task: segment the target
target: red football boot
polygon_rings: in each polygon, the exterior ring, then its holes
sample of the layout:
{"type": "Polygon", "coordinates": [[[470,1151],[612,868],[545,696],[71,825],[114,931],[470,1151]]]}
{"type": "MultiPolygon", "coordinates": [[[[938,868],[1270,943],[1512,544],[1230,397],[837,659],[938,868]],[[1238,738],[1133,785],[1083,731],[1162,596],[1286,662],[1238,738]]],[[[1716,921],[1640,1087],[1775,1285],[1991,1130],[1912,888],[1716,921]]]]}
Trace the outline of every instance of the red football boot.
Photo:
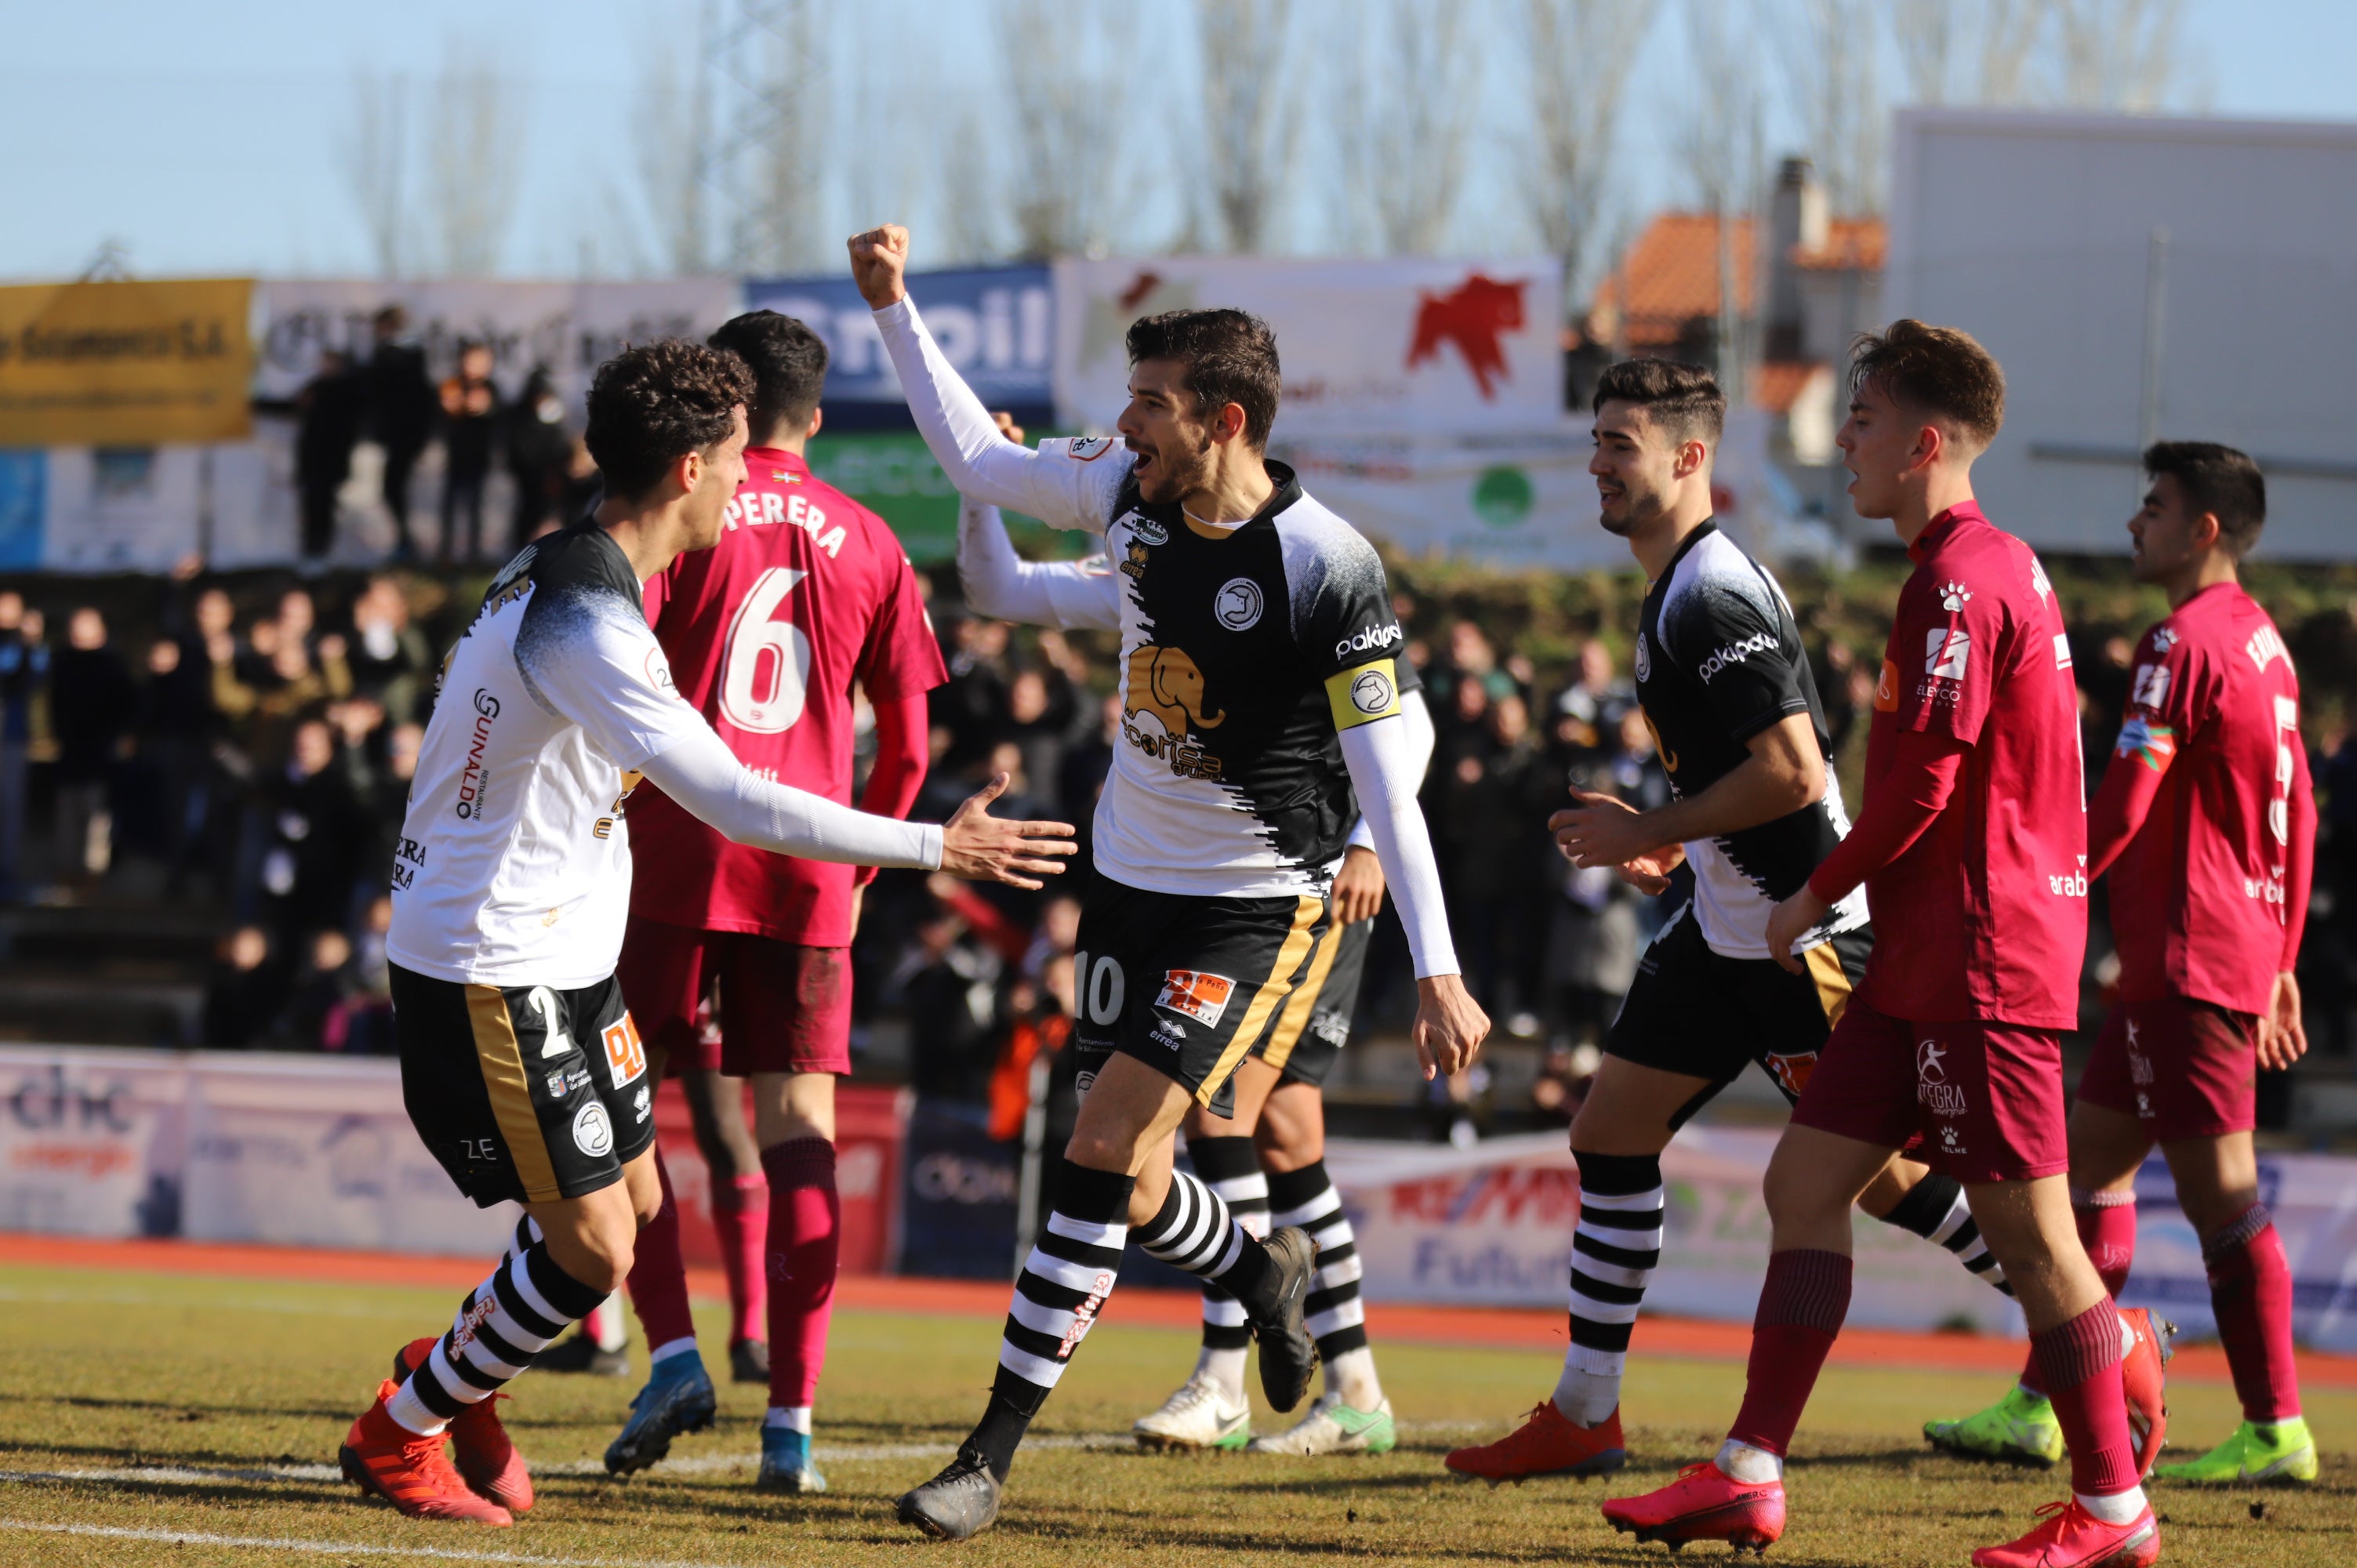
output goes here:
{"type": "Polygon", "coordinates": [[[1454,1449],[1445,1457],[1446,1467],[1456,1474],[1489,1480],[1493,1487],[1504,1481],[1542,1476],[1568,1475],[1585,1477],[1612,1474],[1626,1466],[1627,1456],[1618,1408],[1593,1428],[1583,1428],[1565,1418],[1551,1401],[1541,1401],[1518,1429],[1492,1444],[1454,1449]]]}
{"type": "Polygon", "coordinates": [[[445,1454],[442,1435],[420,1436],[400,1426],[388,1413],[384,1403],[399,1390],[396,1381],[382,1382],[373,1404],[350,1426],[339,1455],[343,1474],[363,1490],[384,1498],[404,1516],[424,1519],[468,1520],[499,1526],[511,1526],[514,1521],[508,1509],[477,1495],[464,1482],[445,1454]]]}
{"type": "Polygon", "coordinates": [[[1640,1542],[1660,1541],[1675,1550],[1688,1541],[1720,1540],[1760,1554],[1781,1535],[1785,1520],[1785,1499],[1781,1481],[1752,1485],[1733,1480],[1708,1460],[1685,1468],[1673,1484],[1641,1497],[1608,1500],[1601,1510],[1617,1531],[1633,1532],[1640,1542]]]}
{"type": "Polygon", "coordinates": [[[2172,1358],[2175,1325],[2144,1308],[2119,1309],[2124,1342],[2122,1371],[2139,1481],[2148,1477],[2163,1447],[2167,1421],[2164,1365],[2172,1358]]]}
{"type": "Polygon", "coordinates": [[[2149,1568],[2160,1556],[2160,1540],[2155,1517],[2148,1506],[2127,1525],[2112,1525],[2096,1519],[2072,1498],[2040,1508],[2040,1523],[2016,1541],[1975,1550],[1970,1560],[1975,1568],[2149,1568]]]}
{"type": "MultiPolygon", "coordinates": [[[[453,1443],[457,1471],[475,1492],[519,1515],[533,1507],[535,1495],[525,1462],[504,1430],[493,1406],[509,1396],[497,1392],[468,1407],[451,1422],[448,1430],[453,1443]]],[[[414,1340],[398,1351],[394,1359],[396,1380],[405,1378],[428,1358],[438,1337],[429,1337],[414,1340]]]]}

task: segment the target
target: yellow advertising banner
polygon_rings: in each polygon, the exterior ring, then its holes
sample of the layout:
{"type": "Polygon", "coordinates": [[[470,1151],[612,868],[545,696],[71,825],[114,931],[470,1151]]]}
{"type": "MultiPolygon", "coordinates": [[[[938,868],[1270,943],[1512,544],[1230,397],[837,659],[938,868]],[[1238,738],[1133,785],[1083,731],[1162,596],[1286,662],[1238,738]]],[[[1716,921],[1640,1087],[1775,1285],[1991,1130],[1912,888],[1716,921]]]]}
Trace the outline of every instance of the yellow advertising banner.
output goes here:
{"type": "Polygon", "coordinates": [[[246,279],[102,282],[0,287],[0,446],[131,446],[241,440],[252,434],[250,391],[254,363],[249,320],[253,281],[246,279]]]}

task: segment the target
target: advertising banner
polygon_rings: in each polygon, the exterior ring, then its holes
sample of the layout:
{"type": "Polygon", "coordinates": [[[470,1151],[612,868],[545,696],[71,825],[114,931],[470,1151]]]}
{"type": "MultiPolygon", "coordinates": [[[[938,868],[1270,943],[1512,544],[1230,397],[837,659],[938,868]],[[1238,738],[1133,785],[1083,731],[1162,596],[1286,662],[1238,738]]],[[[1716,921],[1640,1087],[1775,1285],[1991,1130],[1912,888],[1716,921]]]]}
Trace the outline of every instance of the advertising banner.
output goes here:
{"type": "Polygon", "coordinates": [[[107,1237],[165,1236],[179,1234],[181,1181],[185,1171],[188,1084],[185,1058],[166,1052],[0,1046],[0,1230],[107,1237]]]}
{"type": "Polygon", "coordinates": [[[374,318],[386,306],[399,306],[407,317],[400,339],[425,349],[428,375],[442,378],[456,370],[458,342],[475,339],[492,349],[494,379],[505,397],[515,395],[536,365],[548,369],[576,427],[588,381],[597,366],[628,344],[670,336],[703,337],[737,311],[740,286],[730,277],[695,277],[620,282],[318,279],[266,281],[255,286],[262,328],[253,392],[266,399],[291,399],[320,370],[322,354],[334,349],[359,364],[372,352],[374,318]]]}
{"type": "Polygon", "coordinates": [[[57,284],[0,287],[0,446],[133,446],[241,439],[251,427],[248,386],[253,366],[249,318],[253,284],[245,278],[57,284]]]}
{"type": "Polygon", "coordinates": [[[1510,436],[1420,437],[1279,437],[1269,455],[1294,466],[1306,490],[1370,538],[1414,555],[1434,554],[1506,566],[1620,569],[1631,564],[1627,543],[1598,526],[1595,480],[1586,472],[1592,444],[1587,433],[1564,430],[1510,436]]]}
{"type": "MultiPolygon", "coordinates": [[[[1055,315],[1049,270],[1042,265],[950,270],[909,274],[906,285],[945,356],[981,399],[993,409],[1045,409],[1052,401],[1051,371],[1055,339],[1055,315]]],[[[905,400],[867,306],[848,274],[809,278],[751,280],[744,285],[745,309],[768,308],[803,320],[824,339],[831,353],[823,397],[827,403],[903,404],[905,400]]]]}
{"type": "Polygon", "coordinates": [[[909,1121],[906,1175],[902,1203],[901,1273],[926,1277],[1005,1280],[1014,1269],[1019,1182],[1020,1147],[990,1138],[981,1110],[961,1104],[919,1100],[909,1121]]]}
{"type": "Polygon", "coordinates": [[[1279,438],[1523,433],[1558,428],[1563,424],[1559,260],[1537,257],[1471,263],[1427,258],[1300,260],[1236,257],[1168,257],[1146,259],[1064,260],[1055,263],[1055,392],[1060,421],[1110,431],[1126,402],[1125,332],[1141,317],[1176,308],[1232,306],[1262,317],[1275,332],[1285,379],[1275,431],[1279,438]]]}

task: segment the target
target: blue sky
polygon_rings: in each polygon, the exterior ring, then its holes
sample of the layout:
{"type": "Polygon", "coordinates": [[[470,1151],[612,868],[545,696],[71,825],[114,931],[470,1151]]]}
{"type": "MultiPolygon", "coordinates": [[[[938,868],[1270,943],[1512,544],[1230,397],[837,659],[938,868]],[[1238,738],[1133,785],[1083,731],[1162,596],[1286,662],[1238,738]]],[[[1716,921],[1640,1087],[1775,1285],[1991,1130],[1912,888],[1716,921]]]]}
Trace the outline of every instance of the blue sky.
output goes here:
{"type": "MultiPolygon", "coordinates": [[[[502,269],[514,275],[565,275],[627,265],[634,186],[631,106],[648,54],[693,33],[688,0],[628,5],[616,0],[412,0],[398,8],[251,0],[210,8],[153,0],[0,1],[0,278],[36,279],[77,274],[104,240],[120,242],[138,275],[366,272],[369,250],[338,160],[356,72],[363,67],[430,76],[454,37],[502,59],[523,128],[522,193],[502,269]]],[[[2342,0],[2187,0],[2187,54],[2198,63],[2192,100],[2214,113],[2357,120],[2357,7],[2342,0]]],[[[866,125],[947,102],[992,102],[993,43],[977,0],[866,0],[841,6],[834,71],[866,125]]],[[[1637,59],[1625,146],[1633,173],[1621,199],[1637,214],[1682,196],[1663,127],[1650,111],[1678,92],[1681,27],[1665,16],[1637,59]]],[[[936,182],[907,130],[888,177],[871,177],[861,199],[838,191],[836,208],[884,202],[924,217],[936,182]]],[[[1157,0],[1145,24],[1183,46],[1185,28],[1174,0],[1157,0]]]]}

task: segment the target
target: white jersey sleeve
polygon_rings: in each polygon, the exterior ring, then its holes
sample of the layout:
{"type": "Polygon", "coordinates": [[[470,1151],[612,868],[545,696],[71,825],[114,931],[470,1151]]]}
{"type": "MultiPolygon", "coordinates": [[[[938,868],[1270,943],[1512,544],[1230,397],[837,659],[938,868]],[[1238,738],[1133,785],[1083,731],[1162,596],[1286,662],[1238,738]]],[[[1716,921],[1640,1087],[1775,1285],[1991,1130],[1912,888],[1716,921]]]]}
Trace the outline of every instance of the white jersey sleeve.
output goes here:
{"type": "Polygon", "coordinates": [[[957,561],[966,603],[975,613],[992,618],[1065,629],[1120,630],[1121,622],[1118,580],[1102,553],[1079,562],[1035,563],[1017,556],[997,508],[964,496],[961,503],[957,561]]]}
{"type": "Polygon", "coordinates": [[[601,752],[624,770],[639,770],[649,757],[669,750],[689,735],[710,730],[701,715],[677,693],[665,654],[642,617],[628,615],[613,595],[554,595],[533,606],[519,629],[514,647],[515,661],[529,692],[549,712],[581,727],[601,752]]]}
{"type": "Polygon", "coordinates": [[[1105,437],[1050,438],[1033,449],[1004,438],[989,412],[951,365],[917,313],[912,300],[907,297],[873,315],[918,428],[954,488],[962,494],[1039,518],[1052,526],[1103,534],[1111,520],[1113,505],[1135,458],[1122,445],[1105,437]]]}

